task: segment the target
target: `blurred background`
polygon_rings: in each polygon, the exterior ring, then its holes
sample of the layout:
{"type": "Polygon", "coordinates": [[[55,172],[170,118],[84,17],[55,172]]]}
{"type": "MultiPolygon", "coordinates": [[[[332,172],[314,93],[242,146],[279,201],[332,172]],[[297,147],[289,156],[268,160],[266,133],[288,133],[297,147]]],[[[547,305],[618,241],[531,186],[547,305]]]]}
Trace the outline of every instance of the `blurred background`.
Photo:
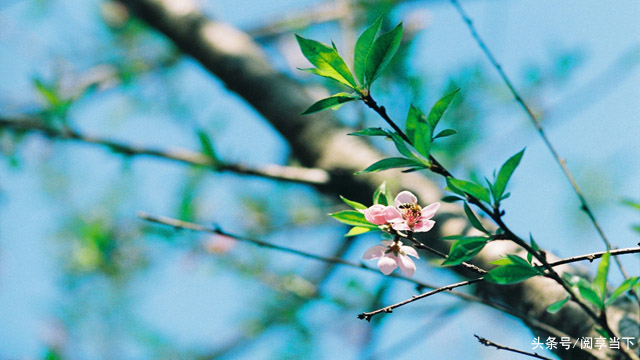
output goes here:
{"type": "MultiPolygon", "coordinates": [[[[78,141],[53,140],[36,131],[11,131],[0,125],[0,359],[154,359],[158,358],[303,359],[511,359],[513,355],[480,346],[473,333],[519,349],[531,349],[532,333],[516,320],[494,310],[444,295],[418,302],[369,323],[356,319],[358,313],[408,298],[416,292],[411,285],[355,269],[338,267],[224,238],[145,223],[136,216],[138,211],[196,222],[330,257],[345,241],[345,228],[325,215],[344,206],[308,186],[228,173],[218,173],[165,160],[134,156],[78,141]]],[[[0,121],[36,116],[55,129],[71,126],[81,132],[136,145],[202,151],[203,133],[222,160],[247,164],[288,164],[293,156],[283,138],[244,101],[166,39],[115,2],[92,0],[0,0],[0,121]]],[[[314,1],[197,1],[204,13],[247,32],[266,49],[270,63],[297,80],[341,92],[339,86],[295,69],[309,66],[295,43],[294,33],[328,43],[332,40],[347,60],[358,35],[382,13],[386,30],[403,20],[405,39],[388,71],[372,90],[395,118],[403,118],[411,102],[427,109],[447,91],[457,86],[463,90],[443,122],[460,133],[439,143],[434,152],[460,177],[483,178],[524,146],[528,149],[510,184],[512,196],[505,203],[507,222],[523,236],[530,232],[541,246],[563,257],[604,250],[571,188],[524,113],[479,48],[449,1],[314,1]]],[[[618,247],[633,247],[639,240],[640,212],[628,203],[640,203],[640,5],[635,1],[594,1],[470,0],[461,2],[477,29],[537,116],[577,179],[610,240],[618,247]]],[[[336,113],[345,124],[356,127],[382,126],[376,115],[354,102],[336,113]]],[[[455,274],[420,262],[415,278],[442,285],[458,280],[455,274]]],[[[364,250],[379,241],[375,235],[355,238],[344,258],[358,262],[364,250]]],[[[639,255],[622,258],[627,269],[638,271],[639,255]]],[[[620,283],[619,271],[612,271],[611,282],[620,283]]],[[[394,153],[389,144],[377,143],[381,150],[394,153]]]]}

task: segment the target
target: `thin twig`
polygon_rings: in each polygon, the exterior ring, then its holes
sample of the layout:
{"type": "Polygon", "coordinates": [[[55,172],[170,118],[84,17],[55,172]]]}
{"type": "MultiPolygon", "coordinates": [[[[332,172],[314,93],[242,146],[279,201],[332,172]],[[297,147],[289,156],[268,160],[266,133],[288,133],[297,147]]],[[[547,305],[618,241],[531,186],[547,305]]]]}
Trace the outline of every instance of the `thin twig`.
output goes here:
{"type": "Polygon", "coordinates": [[[496,343],[474,334],[480,343],[488,347],[494,347],[500,350],[504,350],[539,359],[548,360],[553,360],[550,358],[539,355],[536,353],[532,353],[517,349],[498,344],[496,343]]]}
{"type": "MultiPolygon", "coordinates": [[[[330,263],[366,270],[377,274],[381,274],[378,269],[371,268],[363,264],[358,264],[339,258],[326,257],[272,244],[259,240],[233,234],[224,231],[218,227],[209,227],[168,217],[154,216],[142,212],[138,214],[141,219],[159,224],[168,225],[178,229],[184,229],[202,232],[213,233],[233,238],[237,240],[300,256],[330,263]]],[[[514,317],[522,320],[530,327],[539,331],[545,332],[558,338],[570,336],[552,326],[523,314],[519,314],[512,309],[487,299],[449,289],[446,293],[457,297],[464,300],[482,304],[514,317]]],[[[418,289],[430,288],[436,290],[436,286],[403,276],[392,273],[388,276],[415,284],[418,289]]]]}
{"type": "MultiPolygon", "coordinates": [[[[581,204],[581,209],[585,212],[606,246],[607,251],[611,249],[612,245],[604,233],[601,227],[575,179],[566,164],[565,159],[561,157],[547,136],[540,122],[519,93],[494,56],[478,33],[470,18],[457,0],[450,0],[463,20],[470,32],[476,42],[500,76],[517,102],[525,112],[554,158],[570,183],[581,204]]],[[[624,278],[627,280],[628,276],[622,264],[618,258],[614,258],[624,278]]],[[[640,305],[640,298],[634,293],[636,299],[640,305]]]]}
{"type": "Polygon", "coordinates": [[[55,129],[44,124],[36,117],[31,118],[15,119],[0,118],[0,128],[6,128],[22,132],[30,132],[39,133],[49,138],[67,140],[71,140],[104,147],[116,152],[131,156],[147,156],[180,162],[185,164],[205,167],[217,172],[229,172],[244,175],[248,175],[277,180],[315,185],[327,185],[330,181],[330,174],[326,171],[321,169],[286,166],[271,164],[258,167],[252,167],[244,164],[224,162],[201,153],[185,149],[163,149],[139,146],[101,137],[89,135],[72,129],[55,129]]]}

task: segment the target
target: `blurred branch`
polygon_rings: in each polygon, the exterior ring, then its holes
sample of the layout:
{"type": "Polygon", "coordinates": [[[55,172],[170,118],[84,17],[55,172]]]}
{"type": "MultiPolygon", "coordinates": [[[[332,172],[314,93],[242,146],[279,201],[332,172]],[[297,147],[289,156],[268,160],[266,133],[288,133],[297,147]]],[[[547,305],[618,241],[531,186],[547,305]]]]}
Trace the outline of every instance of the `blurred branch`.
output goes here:
{"type": "Polygon", "coordinates": [[[32,132],[39,133],[49,138],[56,139],[77,141],[107,148],[112,151],[129,156],[146,156],[175,161],[189,165],[205,167],[217,172],[229,172],[238,174],[255,176],[269,179],[315,185],[323,185],[329,183],[330,174],[324,170],[298,167],[284,166],[272,164],[254,167],[237,163],[231,163],[223,162],[201,153],[179,148],[173,149],[160,149],[134,145],[96,136],[88,135],[72,129],[56,129],[43,124],[42,120],[36,117],[13,119],[0,117],[0,128],[5,128],[21,132],[32,132]]]}
{"type": "Polygon", "coordinates": [[[551,360],[553,359],[539,355],[536,353],[531,353],[520,350],[513,348],[501,345],[481,337],[477,335],[474,335],[482,345],[494,347],[499,350],[504,350],[516,353],[527,356],[545,360],[551,360]]]}
{"type": "MultiPolygon", "coordinates": [[[[210,227],[194,223],[163,216],[154,216],[141,212],[137,215],[142,219],[151,222],[171,226],[177,229],[184,229],[193,231],[213,233],[222,236],[230,237],[239,241],[247,242],[259,246],[316,260],[324,262],[366,270],[382,276],[381,272],[377,269],[369,267],[361,263],[355,263],[339,258],[322,256],[270,243],[260,240],[246,237],[229,233],[216,226],[210,227]]],[[[450,290],[444,293],[452,295],[464,300],[479,303],[490,307],[520,319],[532,328],[557,337],[568,337],[568,335],[556,328],[525,314],[516,312],[516,311],[496,302],[460,292],[450,290]]],[[[392,272],[388,277],[403,280],[415,284],[418,289],[426,288],[437,289],[436,286],[419,281],[392,272]]]]}

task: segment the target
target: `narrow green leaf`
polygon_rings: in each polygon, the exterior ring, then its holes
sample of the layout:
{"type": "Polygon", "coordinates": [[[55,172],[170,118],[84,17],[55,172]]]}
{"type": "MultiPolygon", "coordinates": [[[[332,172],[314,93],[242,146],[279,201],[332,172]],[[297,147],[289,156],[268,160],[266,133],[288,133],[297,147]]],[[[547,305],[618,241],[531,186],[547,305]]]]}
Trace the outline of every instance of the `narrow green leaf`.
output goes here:
{"type": "Polygon", "coordinates": [[[446,180],[448,185],[450,189],[457,193],[462,195],[465,193],[467,193],[478,199],[487,203],[490,203],[490,197],[488,189],[485,188],[475,183],[463,180],[448,177],[446,180]]]}
{"type": "Polygon", "coordinates": [[[593,282],[593,288],[600,297],[603,303],[606,296],[606,285],[610,262],[610,252],[606,252],[602,257],[599,264],[597,273],[595,278],[593,282]]]}
{"type": "Polygon", "coordinates": [[[392,139],[395,145],[397,150],[403,155],[408,158],[416,158],[416,157],[411,151],[405,142],[401,137],[399,134],[395,132],[391,134],[392,139]]]}
{"type": "Polygon", "coordinates": [[[640,277],[631,277],[626,280],[616,289],[613,292],[606,302],[606,305],[608,305],[615,301],[616,299],[630,290],[637,284],[639,283],[640,277]]]}
{"type": "Polygon", "coordinates": [[[348,205],[357,210],[362,210],[367,209],[367,206],[364,205],[358,202],[347,199],[344,197],[340,195],[340,198],[348,205]]]}
{"type": "Polygon", "coordinates": [[[620,202],[623,204],[632,208],[640,211],[640,203],[629,199],[624,199],[620,202]]]}
{"type": "Polygon", "coordinates": [[[216,153],[211,140],[208,134],[202,129],[198,129],[197,132],[198,139],[199,139],[203,154],[209,157],[213,160],[214,164],[219,163],[219,159],[216,153]]]}
{"type": "Polygon", "coordinates": [[[502,196],[506,188],[507,184],[509,180],[516,168],[519,164],[522,157],[524,153],[525,149],[509,158],[502,166],[498,173],[494,186],[495,195],[494,195],[496,203],[497,203],[504,198],[502,196]]]}
{"type": "Polygon", "coordinates": [[[507,258],[514,264],[516,265],[520,265],[526,267],[530,267],[531,265],[526,260],[519,256],[511,254],[507,254],[507,258]]]}
{"type": "Polygon", "coordinates": [[[604,304],[602,300],[596,292],[587,284],[580,282],[577,285],[580,295],[586,300],[595,305],[598,309],[603,310],[604,304]]]}
{"type": "Polygon", "coordinates": [[[433,137],[433,141],[434,140],[438,138],[442,138],[454,135],[458,133],[456,130],[450,129],[446,129],[444,130],[443,130],[433,137]]]}
{"type": "Polygon", "coordinates": [[[366,173],[375,172],[395,168],[403,168],[422,167],[426,167],[420,162],[412,159],[393,157],[395,158],[389,158],[383,159],[371,165],[367,168],[354,174],[358,175],[366,173]]]}
{"type": "Polygon", "coordinates": [[[371,127],[371,128],[364,129],[353,133],[349,133],[348,135],[357,136],[391,136],[389,131],[383,129],[378,127],[378,128],[371,127]]]}
{"type": "Polygon", "coordinates": [[[394,201],[392,196],[386,184],[386,181],[383,181],[381,185],[377,188],[373,195],[373,203],[376,204],[381,204],[386,206],[389,205],[393,204],[394,201]]]}
{"type": "Polygon", "coordinates": [[[557,312],[569,301],[570,297],[570,296],[565,297],[565,298],[555,302],[548,306],[547,311],[548,312],[552,314],[556,313],[557,312]]]}
{"type": "MultiPolygon", "coordinates": [[[[539,252],[540,249],[536,242],[534,240],[531,234],[530,235],[530,244],[533,250],[537,252],[539,252]]],[[[530,264],[532,262],[533,258],[533,254],[528,252],[527,255],[527,260],[530,264]]]]}
{"type": "Polygon", "coordinates": [[[444,266],[458,265],[470,259],[474,256],[481,251],[486,244],[489,239],[482,237],[469,237],[460,239],[453,243],[448,256],[442,264],[444,266]]]}
{"type": "Polygon", "coordinates": [[[489,235],[491,235],[483,226],[479,220],[470,208],[466,202],[464,204],[464,210],[472,226],[478,230],[483,232],[489,235]]]}
{"type": "Polygon", "coordinates": [[[540,272],[535,268],[531,266],[524,266],[517,264],[508,264],[493,269],[483,278],[488,281],[499,284],[515,284],[535,276],[540,275],[540,272]]]}
{"type": "Polygon", "coordinates": [[[300,114],[305,115],[310,114],[325,110],[331,108],[336,109],[344,103],[354,101],[358,99],[358,97],[352,94],[343,93],[339,93],[327,98],[318,101],[312,105],[300,114]]]}
{"type": "Polygon", "coordinates": [[[62,101],[55,88],[46,84],[39,78],[34,78],[33,82],[35,86],[38,91],[53,108],[59,107],[62,101]]]}
{"type": "Polygon", "coordinates": [[[400,23],[392,30],[384,34],[383,34],[374,41],[365,59],[365,79],[366,87],[370,88],[371,84],[377,79],[392,59],[399,47],[402,37],[402,23],[400,23]]]}
{"type": "Polygon", "coordinates": [[[351,88],[358,88],[351,72],[346,64],[335,49],[319,42],[314,40],[304,38],[296,34],[296,37],[303,55],[316,67],[315,71],[303,70],[315,73],[315,74],[333,79],[351,88]]]}
{"type": "Polygon", "coordinates": [[[373,228],[377,228],[377,226],[368,222],[365,218],[363,213],[355,210],[345,210],[338,212],[328,214],[340,222],[348,225],[366,227],[373,228]]]}
{"type": "Polygon", "coordinates": [[[405,122],[405,132],[408,138],[412,141],[415,137],[415,133],[419,131],[424,131],[424,128],[427,126],[426,117],[421,110],[413,105],[411,105],[407,114],[405,122]]]}
{"type": "Polygon", "coordinates": [[[432,135],[432,128],[428,124],[424,124],[426,125],[422,127],[417,131],[415,133],[413,143],[414,141],[414,148],[423,156],[428,159],[430,154],[432,135]]]}
{"type": "Polygon", "coordinates": [[[431,109],[427,118],[427,121],[430,125],[432,129],[435,129],[437,124],[441,119],[443,115],[449,107],[457,94],[461,89],[456,89],[438,100],[435,104],[431,109]]]}
{"type": "Polygon", "coordinates": [[[354,227],[353,227],[343,236],[348,237],[349,237],[358,235],[366,233],[371,231],[375,231],[375,229],[368,227],[356,226],[354,227]]]}
{"type": "Polygon", "coordinates": [[[451,195],[449,195],[442,198],[441,201],[448,203],[452,203],[458,201],[463,201],[464,199],[457,196],[451,195]]]}
{"type": "Polygon", "coordinates": [[[354,53],[354,70],[356,77],[361,85],[364,85],[365,80],[364,75],[366,64],[366,60],[376,36],[380,30],[382,23],[382,16],[380,16],[371,26],[364,31],[356,41],[354,53]]]}

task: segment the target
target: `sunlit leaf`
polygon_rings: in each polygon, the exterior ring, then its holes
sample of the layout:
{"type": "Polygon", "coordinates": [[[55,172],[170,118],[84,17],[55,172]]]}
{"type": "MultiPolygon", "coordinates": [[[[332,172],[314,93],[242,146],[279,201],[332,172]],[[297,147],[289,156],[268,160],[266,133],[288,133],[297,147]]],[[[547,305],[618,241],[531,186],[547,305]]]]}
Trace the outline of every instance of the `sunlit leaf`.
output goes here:
{"type": "Polygon", "coordinates": [[[430,111],[427,117],[427,121],[433,130],[437,125],[457,94],[461,89],[456,89],[443,97],[437,101],[430,111]]]}
{"type": "Polygon", "coordinates": [[[637,284],[640,282],[640,277],[631,277],[626,280],[616,289],[613,292],[606,302],[606,305],[608,305],[615,301],[616,299],[630,290],[637,284]]]}
{"type": "Polygon", "coordinates": [[[371,227],[370,227],[354,226],[356,227],[353,227],[343,236],[348,237],[359,235],[372,231],[377,230],[371,227]]]}
{"type": "Polygon", "coordinates": [[[377,226],[368,222],[365,218],[364,213],[354,210],[345,210],[339,212],[328,214],[340,222],[348,225],[365,227],[372,228],[377,228],[377,226]]]}
{"type": "Polygon", "coordinates": [[[366,60],[369,53],[370,52],[376,36],[380,30],[382,23],[382,15],[368,28],[364,31],[356,41],[354,53],[354,71],[358,80],[362,86],[365,82],[365,78],[364,74],[366,66],[366,60]]]}
{"type": "Polygon", "coordinates": [[[419,168],[423,168],[426,166],[420,162],[416,160],[404,158],[399,158],[395,157],[393,158],[389,158],[383,159],[371,165],[367,168],[363,170],[356,173],[356,175],[361,174],[380,171],[395,168],[411,168],[415,167],[419,168]]]}
{"type": "Polygon", "coordinates": [[[327,77],[335,80],[347,86],[355,89],[357,86],[351,72],[344,61],[335,49],[319,42],[314,40],[304,38],[296,34],[297,40],[303,54],[316,69],[302,69],[305,71],[311,72],[321,76],[327,77]]]}
{"type": "Polygon", "coordinates": [[[519,164],[522,157],[524,153],[525,149],[509,158],[502,166],[498,173],[494,186],[494,196],[496,203],[503,199],[503,194],[506,188],[507,184],[509,180],[516,168],[519,164]]]}
{"type": "Polygon", "coordinates": [[[548,312],[553,314],[559,311],[570,299],[570,297],[569,296],[565,297],[565,298],[555,302],[548,306],[547,311],[548,312]]]}
{"type": "Polygon", "coordinates": [[[603,309],[604,305],[602,300],[599,295],[595,292],[589,284],[585,284],[580,281],[577,285],[580,294],[584,299],[588,301],[594,305],[599,309],[603,309]]]}
{"type": "Polygon", "coordinates": [[[446,180],[449,188],[453,191],[461,195],[467,193],[480,200],[485,202],[490,203],[490,198],[489,191],[485,188],[475,183],[463,180],[448,177],[446,180]]]}
{"type": "Polygon", "coordinates": [[[599,264],[597,273],[595,278],[593,282],[593,287],[596,292],[600,297],[603,303],[606,295],[606,286],[608,273],[609,269],[610,259],[610,253],[606,252],[602,257],[599,264]]]}
{"type": "Polygon", "coordinates": [[[470,259],[474,256],[481,251],[488,241],[488,239],[483,237],[467,237],[458,240],[451,246],[450,252],[447,258],[442,264],[444,266],[457,265],[470,259]]]}
{"type": "Polygon", "coordinates": [[[320,100],[313,104],[301,114],[304,115],[310,114],[325,110],[331,108],[335,110],[340,106],[345,103],[357,100],[359,99],[356,95],[345,93],[339,93],[327,98],[320,100]]]}
{"type": "Polygon", "coordinates": [[[376,189],[373,195],[373,203],[376,204],[389,205],[393,204],[394,200],[387,186],[386,181],[383,181],[381,185],[376,189]]]}
{"type": "Polygon", "coordinates": [[[340,195],[340,198],[348,205],[357,210],[362,210],[367,209],[367,206],[364,205],[358,202],[347,199],[344,197],[340,195]]]}
{"type": "Polygon", "coordinates": [[[356,132],[350,133],[347,135],[358,136],[391,136],[390,132],[381,128],[377,127],[378,128],[372,127],[370,128],[364,129],[356,132]]]}
{"type": "Polygon", "coordinates": [[[365,59],[365,80],[367,88],[377,79],[392,59],[399,47],[402,37],[402,22],[393,29],[377,38],[373,43],[365,59]]]}
{"type": "Polygon", "coordinates": [[[488,281],[499,284],[515,284],[530,278],[541,274],[539,270],[529,265],[525,266],[518,264],[507,264],[488,271],[490,272],[483,278],[488,281]]]}

